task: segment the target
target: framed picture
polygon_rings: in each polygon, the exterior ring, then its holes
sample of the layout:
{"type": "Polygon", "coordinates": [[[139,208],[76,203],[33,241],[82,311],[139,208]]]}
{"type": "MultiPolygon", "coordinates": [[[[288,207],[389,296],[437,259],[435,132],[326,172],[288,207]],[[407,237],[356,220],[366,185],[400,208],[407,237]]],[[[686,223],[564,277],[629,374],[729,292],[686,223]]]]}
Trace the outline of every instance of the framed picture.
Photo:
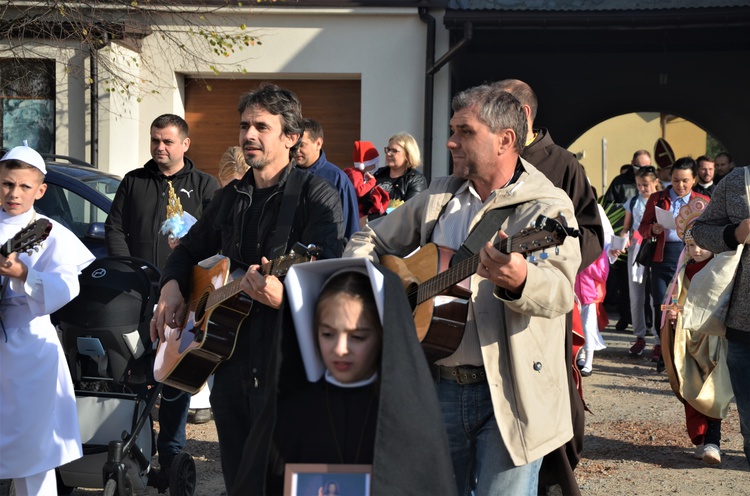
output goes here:
{"type": "Polygon", "coordinates": [[[284,496],[370,496],[372,465],[322,464],[286,464],[285,469],[284,496]]]}

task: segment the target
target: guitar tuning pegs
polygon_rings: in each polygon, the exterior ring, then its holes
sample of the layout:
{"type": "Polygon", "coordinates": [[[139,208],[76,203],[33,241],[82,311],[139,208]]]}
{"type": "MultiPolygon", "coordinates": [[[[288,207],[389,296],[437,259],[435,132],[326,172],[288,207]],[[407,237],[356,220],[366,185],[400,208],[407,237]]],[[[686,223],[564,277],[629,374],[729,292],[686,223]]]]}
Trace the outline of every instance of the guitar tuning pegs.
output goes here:
{"type": "Polygon", "coordinates": [[[559,255],[559,246],[555,246],[555,255],[559,255]]]}
{"type": "Polygon", "coordinates": [[[529,262],[534,263],[536,262],[536,258],[535,255],[531,254],[530,256],[529,254],[528,260],[529,262]]]}
{"type": "Polygon", "coordinates": [[[540,259],[543,260],[544,260],[548,259],[549,255],[545,252],[547,251],[543,251],[540,255],[540,259]]]}

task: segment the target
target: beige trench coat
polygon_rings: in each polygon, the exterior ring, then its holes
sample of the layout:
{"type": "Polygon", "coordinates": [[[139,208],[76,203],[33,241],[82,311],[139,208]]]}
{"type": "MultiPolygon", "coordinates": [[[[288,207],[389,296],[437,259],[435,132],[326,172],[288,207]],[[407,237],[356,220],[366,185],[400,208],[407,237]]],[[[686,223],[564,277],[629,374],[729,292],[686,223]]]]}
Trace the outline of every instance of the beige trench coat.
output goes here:
{"type": "MultiPolygon", "coordinates": [[[[564,350],[565,316],[572,309],[574,302],[573,283],[581,260],[579,240],[567,237],[556,255],[554,249],[548,250],[549,258],[527,263],[527,280],[520,298],[514,300],[504,299],[491,282],[474,274],[470,281],[474,313],[495,414],[505,445],[516,465],[520,466],[540,458],[570,440],[573,434],[564,350]]],[[[362,256],[377,261],[380,254],[391,254],[403,257],[428,242],[443,207],[464,181],[453,177],[436,178],[428,189],[387,215],[366,226],[362,232],[354,234],[346,248],[344,256],[362,256]]],[[[530,225],[539,215],[556,216],[562,214],[570,226],[577,227],[571,199],[529,163],[520,159],[525,170],[516,183],[495,191],[471,222],[471,229],[489,210],[522,202],[502,228],[511,235],[530,225]]]]}

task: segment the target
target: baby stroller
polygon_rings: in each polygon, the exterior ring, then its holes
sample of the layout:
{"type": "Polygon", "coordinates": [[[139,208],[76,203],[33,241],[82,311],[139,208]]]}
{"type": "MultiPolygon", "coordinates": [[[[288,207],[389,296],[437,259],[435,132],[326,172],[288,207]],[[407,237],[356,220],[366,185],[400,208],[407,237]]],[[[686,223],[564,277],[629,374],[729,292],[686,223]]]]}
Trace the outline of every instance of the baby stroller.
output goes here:
{"type": "MultiPolygon", "coordinates": [[[[149,324],[158,293],[159,269],[144,260],[130,257],[109,257],[96,260],[80,274],[80,294],[57,313],[63,345],[75,386],[84,457],[58,468],[58,490],[68,494],[74,487],[104,488],[104,496],[144,494],[147,485],[156,486],[156,471],[152,470],[151,458],[157,452],[151,414],[161,391],[161,385],[154,382],[152,373],[154,354],[149,335],[149,324]]],[[[188,453],[180,452],[172,463],[168,476],[170,496],[192,496],[195,489],[196,474],[194,461],[188,453]]]]}

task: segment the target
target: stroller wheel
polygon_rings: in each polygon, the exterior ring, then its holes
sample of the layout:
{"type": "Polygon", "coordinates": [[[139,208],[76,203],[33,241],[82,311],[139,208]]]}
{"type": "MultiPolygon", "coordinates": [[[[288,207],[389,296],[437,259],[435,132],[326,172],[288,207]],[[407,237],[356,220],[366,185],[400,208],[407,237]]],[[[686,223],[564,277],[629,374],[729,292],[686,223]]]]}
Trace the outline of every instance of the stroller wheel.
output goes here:
{"type": "Polygon", "coordinates": [[[170,496],[193,496],[196,488],[196,472],[194,460],[191,455],[185,452],[179,452],[172,462],[169,477],[169,488],[170,496]]]}
{"type": "Polygon", "coordinates": [[[103,493],[103,496],[115,496],[117,493],[117,484],[115,480],[113,479],[108,479],[104,487],[103,493]]]}

